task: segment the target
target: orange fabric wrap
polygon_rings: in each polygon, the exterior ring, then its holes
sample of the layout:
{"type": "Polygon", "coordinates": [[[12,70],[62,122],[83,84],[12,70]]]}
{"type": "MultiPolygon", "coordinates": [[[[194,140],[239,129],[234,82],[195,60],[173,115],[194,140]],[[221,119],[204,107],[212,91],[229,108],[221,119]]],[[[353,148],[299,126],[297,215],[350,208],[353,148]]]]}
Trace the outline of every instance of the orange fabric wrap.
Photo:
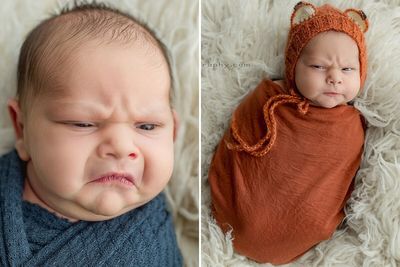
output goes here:
{"type": "MultiPolygon", "coordinates": [[[[360,165],[364,140],[363,118],[358,110],[347,104],[328,109],[309,105],[306,113],[302,114],[295,103],[284,103],[276,106],[274,114],[276,123],[276,137],[268,152],[262,156],[253,156],[249,152],[228,148],[227,144],[234,146],[239,144],[232,134],[232,128],[228,129],[218,146],[209,169],[209,182],[211,190],[213,215],[224,232],[233,229],[233,243],[236,251],[258,262],[270,262],[274,264],[288,263],[301,255],[321,241],[329,238],[333,233],[344,217],[343,207],[351,192],[352,181],[360,165]]],[[[234,112],[238,135],[248,144],[254,144],[268,134],[263,109],[268,99],[277,95],[287,95],[280,86],[269,80],[264,80],[245,99],[234,112]]]]}

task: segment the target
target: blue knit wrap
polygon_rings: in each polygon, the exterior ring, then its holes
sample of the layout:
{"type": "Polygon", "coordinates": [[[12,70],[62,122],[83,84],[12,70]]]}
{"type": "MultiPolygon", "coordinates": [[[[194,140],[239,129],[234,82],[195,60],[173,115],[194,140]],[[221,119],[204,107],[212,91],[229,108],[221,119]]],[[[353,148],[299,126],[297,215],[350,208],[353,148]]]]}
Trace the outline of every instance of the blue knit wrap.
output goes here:
{"type": "Polygon", "coordinates": [[[23,185],[25,174],[25,163],[19,159],[18,154],[14,150],[0,158],[0,266],[7,266],[147,266],[182,266],[182,259],[177,243],[171,217],[166,208],[164,197],[162,193],[148,203],[116,218],[99,222],[91,222],[81,221],[72,223],[59,218],[36,205],[29,204],[22,200],[23,185]],[[40,229],[35,230],[40,225],[40,229]],[[35,245],[32,240],[36,240],[35,245]]]}

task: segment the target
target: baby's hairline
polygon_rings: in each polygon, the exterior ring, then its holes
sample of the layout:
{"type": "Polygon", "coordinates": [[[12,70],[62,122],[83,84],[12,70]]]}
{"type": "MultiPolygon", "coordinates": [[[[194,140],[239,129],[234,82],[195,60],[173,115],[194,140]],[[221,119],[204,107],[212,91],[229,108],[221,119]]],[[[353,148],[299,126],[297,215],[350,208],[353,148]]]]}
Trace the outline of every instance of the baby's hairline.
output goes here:
{"type": "MultiPolygon", "coordinates": [[[[57,78],[54,83],[45,87],[41,88],[36,94],[29,94],[23,104],[17,95],[17,99],[22,110],[23,110],[26,116],[36,99],[43,97],[47,97],[49,102],[53,98],[61,98],[65,96],[66,85],[58,81],[62,78],[57,78]]],[[[133,49],[134,43],[121,43],[116,41],[112,42],[103,43],[102,40],[91,39],[85,42],[81,42],[78,46],[78,50],[84,49],[90,47],[97,43],[97,46],[108,46],[113,45],[119,46],[123,49],[133,49]]],[[[79,52],[72,55],[67,55],[66,61],[57,68],[54,72],[59,73],[68,72],[74,65],[73,63],[76,57],[79,52]]],[[[168,66],[169,83],[168,92],[169,96],[168,100],[170,108],[173,109],[173,100],[172,75],[171,71],[168,66]]],[[[150,45],[157,49],[157,54],[158,52],[163,61],[164,60],[166,65],[168,65],[168,61],[158,47],[157,47],[152,43],[150,45]]],[[[60,49],[62,54],[63,49],[60,49]]],[[[33,89],[27,89],[30,90],[35,90],[33,89]]]]}
{"type": "MultiPolygon", "coordinates": [[[[168,74],[170,79],[169,96],[169,101],[171,108],[173,105],[173,78],[171,65],[169,51],[162,41],[158,38],[156,33],[144,23],[126,13],[121,12],[116,9],[110,9],[100,5],[98,9],[87,9],[78,7],[72,10],[64,9],[61,13],[46,20],[41,23],[29,34],[27,39],[38,27],[50,27],[49,29],[43,29],[44,40],[37,46],[46,46],[51,41],[60,44],[50,51],[44,49],[40,61],[37,65],[43,61],[50,60],[54,61],[54,58],[60,62],[64,56],[68,61],[72,58],[65,54],[74,49],[68,50],[64,50],[59,48],[65,48],[65,45],[72,45],[79,49],[87,44],[91,42],[98,42],[99,45],[112,45],[116,44],[124,47],[128,47],[138,42],[146,43],[157,51],[165,62],[168,68],[168,74]],[[70,38],[66,40],[62,38],[64,33],[69,33],[70,38]],[[61,29],[61,32],[54,31],[51,27],[59,29],[61,29]],[[52,57],[55,54],[61,57],[52,57]],[[88,29],[91,25],[93,28],[88,29]],[[64,25],[69,23],[66,27],[64,25]],[[90,33],[85,35],[88,31],[90,33]]],[[[29,100],[49,90],[50,86],[38,86],[31,81],[32,77],[25,79],[22,86],[19,85],[20,81],[20,77],[18,77],[18,90],[16,98],[23,110],[28,110],[29,100]],[[21,97],[20,92],[23,91],[24,95],[21,97]],[[25,90],[19,90],[21,86],[25,90]],[[22,102],[19,99],[25,98],[22,102]]],[[[44,76],[43,69],[30,74],[35,79],[40,79],[39,75],[44,76]]],[[[23,77],[24,73],[20,73],[20,65],[18,68],[18,75],[23,77]]],[[[54,68],[48,71],[53,73],[54,68]]],[[[62,67],[67,66],[64,63],[62,67]]],[[[58,68],[55,72],[59,72],[58,68]]]]}

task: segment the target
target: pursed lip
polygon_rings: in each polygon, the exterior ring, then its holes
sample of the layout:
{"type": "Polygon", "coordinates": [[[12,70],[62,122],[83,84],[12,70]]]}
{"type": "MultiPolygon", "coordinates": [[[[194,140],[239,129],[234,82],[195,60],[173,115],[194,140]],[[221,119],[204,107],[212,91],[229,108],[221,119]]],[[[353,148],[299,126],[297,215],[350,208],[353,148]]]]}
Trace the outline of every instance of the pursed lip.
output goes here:
{"type": "Polygon", "coordinates": [[[339,93],[335,92],[326,92],[323,94],[330,95],[341,95],[339,93]]]}
{"type": "Polygon", "coordinates": [[[107,172],[107,173],[97,176],[92,179],[91,178],[91,182],[101,183],[105,183],[117,181],[127,185],[135,185],[136,187],[136,179],[130,173],[124,172],[107,172]]]}

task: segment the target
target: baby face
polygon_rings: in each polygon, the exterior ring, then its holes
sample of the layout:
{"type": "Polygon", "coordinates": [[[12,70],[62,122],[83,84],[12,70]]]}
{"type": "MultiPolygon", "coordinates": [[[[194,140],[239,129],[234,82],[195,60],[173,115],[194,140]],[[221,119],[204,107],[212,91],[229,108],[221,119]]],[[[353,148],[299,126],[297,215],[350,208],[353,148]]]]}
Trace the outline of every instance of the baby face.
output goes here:
{"type": "Polygon", "coordinates": [[[299,91],[303,96],[311,101],[314,105],[326,108],[331,108],[340,105],[345,104],[355,98],[358,93],[360,88],[359,53],[356,42],[346,34],[340,32],[328,31],[317,35],[310,41],[302,51],[296,65],[295,72],[295,79],[296,85],[299,91]]]}
{"type": "Polygon", "coordinates": [[[142,44],[134,44],[129,47],[113,44],[98,46],[93,44],[80,48],[63,80],[60,92],[37,97],[28,115],[24,126],[23,145],[28,160],[24,198],[42,205],[62,216],[74,220],[86,220],[93,221],[113,218],[148,202],[163,190],[172,175],[173,165],[173,145],[176,117],[169,104],[170,77],[166,61],[158,50],[142,44]]]}

